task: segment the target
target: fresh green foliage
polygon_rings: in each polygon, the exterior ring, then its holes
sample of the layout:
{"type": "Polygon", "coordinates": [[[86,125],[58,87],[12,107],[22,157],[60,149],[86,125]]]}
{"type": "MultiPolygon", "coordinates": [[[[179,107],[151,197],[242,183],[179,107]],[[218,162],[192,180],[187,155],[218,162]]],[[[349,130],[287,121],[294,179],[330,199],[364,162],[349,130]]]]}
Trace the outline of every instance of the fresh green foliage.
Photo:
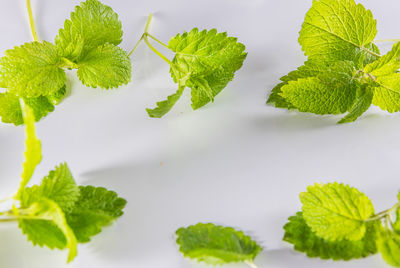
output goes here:
{"type": "Polygon", "coordinates": [[[195,110],[202,107],[208,103],[213,102],[215,97],[233,80],[235,72],[241,68],[246,57],[245,46],[237,41],[237,38],[229,37],[226,32],[222,33],[218,33],[216,29],[200,31],[196,28],[182,34],[179,34],[172,38],[167,45],[163,43],[148,33],[148,29],[152,16],[150,15],[145,31],[132,53],[143,39],[149,47],[166,62],[170,65],[170,72],[174,82],[178,84],[178,89],[176,93],[170,96],[164,101],[158,102],[156,108],[146,110],[150,117],[160,118],[170,111],[181,96],[186,87],[191,89],[192,108],[195,110]],[[175,57],[171,61],[157,50],[150,42],[149,37],[175,53],[175,57]]]}
{"type": "Polygon", "coordinates": [[[308,187],[306,192],[300,194],[300,199],[303,205],[302,209],[304,218],[308,225],[316,235],[325,239],[333,241],[347,239],[353,241],[357,241],[364,237],[366,230],[366,225],[365,220],[374,215],[374,209],[370,200],[356,189],[342,184],[333,183],[331,184],[317,184],[308,187]]]}
{"type": "Polygon", "coordinates": [[[77,256],[77,244],[89,242],[91,237],[101,232],[102,228],[109,225],[123,214],[123,209],[127,203],[114,192],[101,187],[85,186],[78,186],[75,181],[66,163],[61,164],[44,177],[40,185],[35,185],[31,187],[26,187],[41,159],[41,143],[35,132],[35,125],[34,110],[21,100],[21,107],[26,130],[26,150],[21,183],[18,192],[13,196],[14,204],[11,210],[0,212],[1,220],[14,220],[18,221],[20,229],[34,245],[46,246],[52,249],[69,249],[68,262],[72,261],[77,256]]]}
{"type": "Polygon", "coordinates": [[[70,20],[66,20],[55,41],[55,45],[45,41],[35,41],[7,51],[0,61],[0,86],[5,88],[6,92],[0,95],[0,115],[3,122],[18,125],[22,124],[21,108],[16,99],[23,98],[26,104],[34,110],[36,120],[39,120],[54,110],[54,105],[58,105],[65,94],[66,73],[64,69],[77,69],[79,78],[84,85],[95,88],[99,87],[105,89],[115,88],[128,83],[131,78],[131,62],[127,52],[118,47],[122,40],[122,27],[117,14],[109,7],[102,4],[97,0],[87,0],[75,9],[70,20]]]}
{"type": "Polygon", "coordinates": [[[302,211],[289,218],[289,222],[284,226],[285,234],[283,240],[294,245],[294,249],[305,253],[310,257],[318,257],[322,259],[343,260],[348,260],[366,257],[380,252],[387,263],[395,267],[400,267],[400,228],[400,203],[395,204],[392,208],[376,214],[372,204],[368,197],[356,189],[347,185],[335,183],[317,184],[308,187],[307,192],[300,193],[300,199],[303,204],[302,211]],[[396,221],[392,221],[394,212],[396,216],[396,221]]]}
{"type": "Polygon", "coordinates": [[[400,112],[400,76],[396,73],[400,67],[400,42],[395,44],[390,52],[381,57],[379,50],[373,42],[377,32],[376,23],[370,10],[366,10],[361,4],[357,4],[352,0],[319,0],[313,2],[312,7],[307,13],[300,32],[299,42],[308,60],[297,70],[281,78],[282,82],[273,89],[267,102],[279,108],[295,109],[301,112],[308,112],[322,115],[329,114],[348,114],[339,123],[353,122],[365,112],[373,104],[388,112],[400,112]]]}
{"type": "Polygon", "coordinates": [[[285,234],[283,240],[294,245],[295,250],[306,253],[308,257],[318,257],[322,259],[347,260],[365,257],[377,253],[377,248],[375,243],[377,234],[376,227],[372,224],[367,225],[367,230],[364,237],[357,241],[344,240],[336,241],[332,241],[324,239],[315,234],[307,224],[303,217],[302,212],[298,212],[296,215],[289,218],[289,222],[284,226],[285,234]]]}
{"type": "Polygon", "coordinates": [[[255,258],[261,250],[261,247],[253,240],[242,232],[229,227],[218,226],[210,223],[207,224],[199,223],[198,224],[185,228],[181,228],[176,231],[177,237],[177,243],[180,247],[180,250],[184,255],[186,257],[207,263],[213,265],[218,265],[236,262],[246,262],[252,264],[255,258]]]}

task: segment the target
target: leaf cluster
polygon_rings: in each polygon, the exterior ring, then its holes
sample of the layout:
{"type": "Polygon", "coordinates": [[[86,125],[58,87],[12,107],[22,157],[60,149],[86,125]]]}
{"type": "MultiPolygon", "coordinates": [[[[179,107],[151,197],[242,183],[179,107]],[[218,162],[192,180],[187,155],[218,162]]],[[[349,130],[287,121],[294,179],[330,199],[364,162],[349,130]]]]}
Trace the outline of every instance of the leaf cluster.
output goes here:
{"type": "Polygon", "coordinates": [[[52,249],[69,249],[68,262],[72,261],[77,256],[77,244],[89,242],[91,237],[101,232],[102,228],[109,225],[122,215],[126,202],[114,192],[101,187],[85,186],[77,185],[67,164],[63,163],[59,165],[46,176],[42,180],[41,184],[30,187],[27,186],[36,168],[42,158],[40,140],[36,137],[35,128],[34,110],[21,101],[22,112],[26,130],[26,148],[21,183],[17,192],[13,197],[14,203],[12,209],[4,212],[0,212],[1,220],[17,220],[21,230],[34,245],[46,246],[52,249]]]}
{"type": "Polygon", "coordinates": [[[109,7],[96,0],[86,0],[71,13],[71,18],[66,20],[55,39],[54,45],[50,42],[36,40],[6,51],[5,56],[0,59],[0,87],[5,88],[5,93],[0,93],[0,116],[3,122],[18,125],[23,123],[21,108],[19,101],[21,97],[25,103],[33,109],[36,120],[39,120],[54,110],[54,106],[60,103],[66,94],[66,70],[76,69],[79,78],[83,84],[89,87],[106,89],[115,88],[128,83],[131,78],[131,62],[127,53],[118,46],[122,40],[123,30],[117,14],[109,7]]]}
{"type": "Polygon", "coordinates": [[[400,43],[396,43],[387,55],[381,56],[378,48],[373,42],[377,33],[376,22],[370,10],[365,9],[361,4],[356,4],[354,0],[320,0],[313,2],[312,7],[307,13],[300,32],[299,42],[305,54],[308,58],[303,66],[281,78],[281,82],[272,91],[267,102],[279,108],[293,109],[320,115],[331,114],[335,115],[347,113],[338,123],[344,123],[353,122],[373,105],[391,113],[400,111],[400,76],[398,72],[400,65],[400,43]]]}
{"type": "Polygon", "coordinates": [[[283,240],[294,245],[294,249],[304,253],[311,257],[318,257],[322,259],[345,260],[364,258],[379,252],[387,263],[395,267],[400,267],[400,223],[400,197],[397,204],[391,209],[375,214],[374,208],[369,198],[358,190],[347,185],[335,183],[317,184],[308,187],[306,192],[300,193],[300,199],[302,203],[302,211],[291,217],[284,227],[285,233],[283,240]],[[396,214],[395,221],[392,214],[396,214]]]}

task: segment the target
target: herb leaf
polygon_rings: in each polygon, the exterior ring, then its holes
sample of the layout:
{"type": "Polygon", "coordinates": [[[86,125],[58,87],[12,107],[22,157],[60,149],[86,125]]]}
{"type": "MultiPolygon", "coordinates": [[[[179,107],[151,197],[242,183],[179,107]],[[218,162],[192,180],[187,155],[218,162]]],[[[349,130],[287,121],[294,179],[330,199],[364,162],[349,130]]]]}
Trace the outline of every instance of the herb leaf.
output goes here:
{"type": "Polygon", "coordinates": [[[332,241],[346,239],[352,241],[362,240],[367,230],[365,220],[374,215],[374,209],[372,204],[368,197],[356,189],[343,184],[333,183],[328,184],[316,184],[307,188],[307,192],[300,193],[300,198],[303,205],[302,209],[304,218],[307,224],[316,235],[324,239],[332,241]]]}
{"type": "Polygon", "coordinates": [[[59,232],[57,235],[57,229],[62,232],[66,243],[64,247],[59,247],[62,248],[66,247],[69,249],[68,262],[72,261],[77,256],[77,240],[72,230],[67,223],[64,213],[57,203],[49,199],[43,198],[40,201],[32,203],[25,211],[27,219],[19,219],[19,227],[22,229],[23,233],[27,235],[28,239],[35,245],[37,244],[41,246],[45,245],[51,248],[57,247],[61,245],[60,242],[61,236],[59,232]]]}
{"type": "Polygon", "coordinates": [[[367,65],[364,70],[367,73],[369,73],[374,76],[384,76],[394,74],[400,67],[400,42],[399,42],[395,44],[394,45],[391,51],[377,60],[367,65]]]}
{"type": "Polygon", "coordinates": [[[171,75],[175,82],[180,82],[181,85],[191,88],[192,92],[192,105],[193,109],[197,109],[214,100],[214,97],[222,91],[233,78],[236,71],[240,69],[247,55],[244,51],[246,46],[236,41],[238,38],[228,37],[226,33],[217,33],[217,30],[213,29],[209,31],[206,30],[200,31],[196,28],[188,33],[178,34],[170,40],[168,46],[176,55],[172,61],[171,71],[171,75]]]}
{"type": "Polygon", "coordinates": [[[380,234],[377,244],[378,248],[384,259],[389,265],[396,267],[400,267],[400,236],[394,232],[389,230],[386,230],[380,234]]]}
{"type": "Polygon", "coordinates": [[[198,261],[202,261],[208,264],[224,264],[234,262],[243,262],[248,261],[252,262],[261,250],[260,246],[248,236],[247,236],[242,232],[229,227],[217,226],[210,223],[206,224],[200,223],[199,224],[183,228],[177,229],[177,243],[180,247],[180,251],[184,254],[184,256],[198,261]]]}
{"type": "Polygon", "coordinates": [[[179,86],[178,91],[172,95],[168,96],[167,100],[159,102],[157,102],[157,107],[152,109],[146,109],[150,117],[156,118],[160,118],[169,112],[182,95],[185,88],[184,86],[179,86]]]}
{"type": "Polygon", "coordinates": [[[373,41],[377,33],[376,22],[373,17],[371,11],[365,9],[362,5],[358,5],[352,0],[322,0],[313,2],[312,8],[307,13],[300,34],[299,41],[305,54],[311,58],[323,58],[327,60],[353,60],[356,53],[360,50],[365,50],[365,47],[373,41]]]}
{"type": "Polygon", "coordinates": [[[358,86],[355,101],[348,111],[349,111],[349,113],[337,123],[347,123],[355,121],[357,118],[361,116],[364,112],[368,110],[372,103],[373,98],[374,94],[374,90],[372,86],[363,84],[365,85],[358,86]]]}
{"type": "Polygon", "coordinates": [[[379,86],[375,87],[374,93],[373,104],[391,113],[400,111],[400,73],[395,73],[395,74],[379,77],[375,80],[379,86]]]}
{"type": "Polygon", "coordinates": [[[122,210],[126,204],[126,200],[121,198],[114,192],[101,187],[85,186],[80,186],[80,196],[75,205],[66,215],[69,226],[72,228],[77,238],[78,242],[83,243],[90,241],[90,237],[100,233],[102,228],[109,225],[118,218],[124,214],[122,210]]]}
{"type": "Polygon", "coordinates": [[[322,259],[347,260],[361,258],[377,253],[376,241],[377,237],[377,227],[375,223],[368,225],[366,233],[362,240],[354,241],[344,240],[332,242],[321,238],[316,235],[306,223],[300,211],[296,215],[289,218],[289,222],[284,226],[285,234],[283,240],[294,245],[295,250],[306,253],[308,257],[318,257],[322,259]]]}
{"type": "Polygon", "coordinates": [[[81,59],[78,64],[78,71],[77,73],[80,80],[87,86],[95,88],[98,87],[106,89],[114,88],[128,83],[131,79],[131,62],[129,57],[125,51],[115,45],[109,44],[105,44],[94,49],[88,52],[88,54],[81,59]]]}
{"type": "Polygon", "coordinates": [[[61,67],[62,63],[61,59],[57,52],[55,46],[45,41],[41,43],[37,42],[27,43],[22,46],[6,51],[5,56],[0,59],[0,75],[4,83],[4,86],[8,91],[13,93],[20,97],[32,97],[45,96],[54,93],[64,86],[66,81],[66,75],[64,71],[61,67]]]}
{"type": "Polygon", "coordinates": [[[57,203],[60,208],[64,211],[69,211],[75,204],[79,197],[80,193],[78,186],[77,186],[69,168],[66,163],[63,163],[58,166],[45,177],[43,179],[41,185],[36,185],[30,188],[25,188],[21,194],[21,199],[20,197],[22,207],[27,207],[33,203],[42,199],[42,198],[46,198],[51,200],[57,203]]]}
{"type": "Polygon", "coordinates": [[[55,39],[55,43],[61,55],[66,58],[75,62],[92,50],[107,43],[115,45],[119,45],[122,41],[122,37],[123,33],[122,29],[122,25],[118,18],[118,15],[109,7],[96,0],[88,0],[81,3],[81,6],[77,6],[71,15],[71,19],[65,21],[63,29],[60,29],[59,34],[55,39]]]}

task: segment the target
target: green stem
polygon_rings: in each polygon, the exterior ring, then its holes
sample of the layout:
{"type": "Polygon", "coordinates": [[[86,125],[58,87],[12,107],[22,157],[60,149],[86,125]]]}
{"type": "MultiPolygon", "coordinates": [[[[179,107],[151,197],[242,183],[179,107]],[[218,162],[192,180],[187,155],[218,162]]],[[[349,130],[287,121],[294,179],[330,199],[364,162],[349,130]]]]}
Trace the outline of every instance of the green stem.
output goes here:
{"type": "Polygon", "coordinates": [[[39,41],[38,35],[37,34],[33,17],[32,11],[31,4],[30,0],[27,0],[27,6],[29,18],[30,26],[32,34],[34,41],[39,41]]]}
{"type": "Polygon", "coordinates": [[[165,44],[149,33],[147,31],[145,34],[151,38],[155,41],[159,43],[161,45],[169,49],[170,49],[168,45],[165,44]]]}
{"type": "Polygon", "coordinates": [[[129,52],[128,56],[130,57],[132,55],[139,45],[144,38],[145,34],[143,34],[132,50],[129,52]]]}
{"type": "Polygon", "coordinates": [[[252,268],[258,268],[256,264],[254,262],[250,261],[248,261],[244,262],[252,268]]]}
{"type": "Polygon", "coordinates": [[[373,41],[379,43],[390,42],[400,42],[400,39],[383,39],[381,40],[375,40],[373,41]]]}
{"type": "Polygon", "coordinates": [[[382,56],[364,47],[361,47],[362,50],[376,57],[380,58],[382,56]]]}
{"type": "Polygon", "coordinates": [[[387,218],[388,216],[392,216],[391,215],[396,209],[400,207],[400,203],[397,203],[391,208],[383,211],[379,213],[372,217],[371,217],[364,221],[367,222],[369,222],[383,219],[384,218],[388,219],[387,218]]]}

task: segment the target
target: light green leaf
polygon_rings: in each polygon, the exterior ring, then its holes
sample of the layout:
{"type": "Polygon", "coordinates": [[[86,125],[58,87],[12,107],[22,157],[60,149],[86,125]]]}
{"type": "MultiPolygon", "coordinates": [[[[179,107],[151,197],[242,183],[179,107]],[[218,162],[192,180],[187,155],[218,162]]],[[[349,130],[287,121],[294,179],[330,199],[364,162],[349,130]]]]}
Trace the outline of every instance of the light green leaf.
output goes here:
{"type": "Polygon", "coordinates": [[[109,225],[118,218],[123,215],[123,211],[122,211],[126,204],[126,200],[121,198],[114,192],[101,187],[85,186],[86,187],[80,186],[80,196],[72,210],[66,215],[69,226],[73,229],[78,241],[81,243],[89,242],[91,237],[101,232],[102,228],[109,225]]]}
{"type": "Polygon", "coordinates": [[[314,2],[311,8],[307,13],[300,33],[299,42],[306,55],[312,58],[323,58],[327,60],[353,60],[356,54],[361,50],[367,50],[366,46],[370,44],[374,39],[377,33],[376,22],[373,17],[371,11],[367,10],[360,4],[357,5],[354,0],[319,0],[314,2]]]}
{"type": "Polygon", "coordinates": [[[235,262],[252,262],[262,249],[256,242],[242,232],[229,227],[217,226],[211,223],[207,224],[199,223],[199,224],[187,227],[188,228],[181,228],[176,231],[177,237],[177,243],[180,247],[180,250],[184,255],[186,257],[214,265],[235,262]]]}
{"type": "Polygon", "coordinates": [[[196,28],[188,33],[180,34],[171,39],[168,46],[176,55],[172,62],[171,71],[171,75],[175,82],[179,82],[183,85],[192,89],[192,105],[193,109],[197,109],[214,100],[212,99],[221,92],[233,78],[236,71],[240,69],[247,55],[244,51],[246,46],[236,41],[238,38],[228,37],[226,33],[219,33],[214,29],[209,31],[205,30],[201,32],[196,28]]]}
{"type": "Polygon", "coordinates": [[[74,62],[79,61],[80,58],[86,56],[87,53],[92,50],[107,43],[117,45],[121,43],[123,34],[121,22],[119,21],[118,16],[110,7],[103,4],[96,0],[87,0],[76,7],[74,12],[71,15],[71,19],[65,21],[63,29],[60,29],[59,34],[56,38],[55,42],[59,52],[63,56],[74,62]]]}
{"type": "Polygon", "coordinates": [[[393,46],[392,50],[382,57],[376,61],[366,66],[364,70],[365,73],[369,73],[374,76],[383,76],[390,75],[396,72],[400,67],[400,41],[393,46]]]}
{"type": "Polygon", "coordinates": [[[28,183],[32,176],[36,167],[40,162],[42,158],[41,147],[41,141],[37,138],[35,128],[35,121],[34,114],[32,110],[29,106],[25,105],[22,100],[21,103],[25,127],[26,138],[25,143],[25,160],[23,164],[23,174],[22,172],[20,187],[16,196],[17,200],[19,197],[21,192],[25,187],[28,183]]]}
{"type": "Polygon", "coordinates": [[[296,107],[294,106],[283,97],[281,95],[282,91],[282,87],[286,85],[291,81],[297,81],[298,79],[305,78],[314,77],[320,74],[328,69],[330,67],[326,61],[312,60],[308,60],[301,66],[296,70],[289,73],[289,74],[282,77],[281,78],[282,83],[280,83],[272,89],[271,93],[267,101],[267,104],[273,104],[275,107],[280,108],[295,109],[296,107]]]}
{"type": "Polygon", "coordinates": [[[29,98],[48,95],[54,93],[64,86],[66,81],[66,76],[64,71],[61,67],[62,63],[61,59],[57,52],[55,46],[45,41],[41,43],[39,42],[26,43],[25,45],[6,51],[5,56],[0,59],[0,76],[3,80],[8,91],[13,93],[20,97],[27,97],[29,98]]]}
{"type": "Polygon", "coordinates": [[[343,184],[333,183],[328,184],[316,184],[307,188],[307,192],[301,193],[300,198],[303,205],[302,209],[304,218],[307,224],[316,235],[324,239],[331,241],[336,241],[344,239],[355,241],[361,240],[364,236],[367,228],[365,220],[374,215],[374,208],[369,198],[355,188],[343,184]]]}
{"type": "Polygon", "coordinates": [[[71,210],[74,206],[78,199],[80,194],[80,190],[76,184],[71,172],[66,163],[63,163],[58,166],[45,177],[43,179],[40,185],[36,185],[30,188],[25,188],[21,193],[21,206],[27,207],[31,204],[40,200],[43,198],[46,198],[53,201],[57,203],[60,208],[65,212],[71,210]]]}
{"type": "Polygon", "coordinates": [[[289,222],[284,226],[285,234],[283,240],[294,245],[295,250],[306,253],[308,257],[318,257],[322,259],[343,260],[347,260],[363,258],[377,253],[376,241],[377,239],[377,230],[382,227],[380,222],[378,223],[370,223],[367,227],[366,233],[362,240],[355,241],[343,240],[334,242],[322,239],[315,234],[306,223],[300,211],[296,215],[289,218],[289,222]]]}
{"type": "Polygon", "coordinates": [[[400,73],[396,73],[388,76],[378,77],[376,80],[378,86],[374,89],[374,97],[372,103],[382,109],[387,111],[391,113],[400,111],[400,73]]]}
{"type": "Polygon", "coordinates": [[[400,267],[400,235],[397,234],[389,230],[385,230],[387,231],[382,232],[378,239],[377,244],[378,249],[382,255],[383,259],[390,265],[394,267],[400,267]]]}
{"type": "Polygon", "coordinates": [[[22,211],[26,214],[23,215],[28,219],[19,219],[19,226],[24,234],[26,234],[29,240],[35,245],[44,246],[48,246],[51,248],[57,247],[61,249],[65,247],[69,249],[68,262],[72,261],[77,255],[77,241],[74,233],[67,223],[64,213],[57,203],[51,200],[43,198],[38,202],[34,202],[29,207],[22,211]],[[66,243],[64,247],[61,247],[62,238],[60,234],[57,230],[57,227],[61,231],[64,236],[66,243]]]}
{"type": "Polygon", "coordinates": [[[86,56],[82,58],[78,64],[78,78],[87,86],[95,88],[98,87],[106,89],[114,88],[128,83],[131,79],[131,62],[129,57],[125,51],[114,45],[108,43],[88,52],[86,56]]]}
{"type": "Polygon", "coordinates": [[[315,77],[312,77],[290,82],[281,88],[281,95],[285,100],[289,102],[301,112],[309,112],[317,114],[340,114],[346,112],[353,104],[355,96],[355,89],[353,84],[345,85],[333,88],[315,77]]]}
{"type": "Polygon", "coordinates": [[[153,109],[146,109],[150,117],[156,118],[160,118],[170,111],[172,108],[182,95],[183,92],[185,88],[184,86],[180,86],[177,92],[172,95],[168,96],[167,100],[159,102],[157,102],[157,107],[153,109]]]}
{"type": "Polygon", "coordinates": [[[366,84],[365,84],[358,87],[357,92],[355,99],[355,101],[350,109],[348,114],[337,123],[347,123],[355,121],[357,118],[361,116],[364,112],[368,110],[372,103],[373,96],[374,94],[374,90],[370,85],[366,84]]]}

